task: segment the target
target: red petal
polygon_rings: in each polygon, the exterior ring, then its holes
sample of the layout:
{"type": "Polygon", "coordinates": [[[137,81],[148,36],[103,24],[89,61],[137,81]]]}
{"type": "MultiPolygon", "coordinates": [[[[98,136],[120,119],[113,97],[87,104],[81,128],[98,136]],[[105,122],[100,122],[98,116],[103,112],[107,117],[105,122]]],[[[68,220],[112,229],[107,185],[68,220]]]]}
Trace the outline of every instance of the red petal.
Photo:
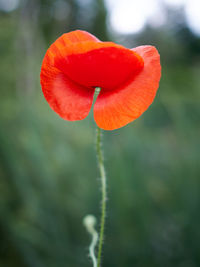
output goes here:
{"type": "Polygon", "coordinates": [[[43,62],[41,73],[41,84],[44,95],[51,108],[57,113],[64,119],[72,121],[77,120],[81,120],[85,118],[88,114],[91,108],[93,99],[94,91],[93,89],[85,87],[78,85],[72,81],[65,75],[59,70],[55,68],[47,63],[49,60],[47,55],[46,58],[43,62]]]}
{"type": "Polygon", "coordinates": [[[66,75],[76,82],[85,86],[99,87],[103,88],[107,90],[111,90],[123,83],[131,77],[137,74],[143,67],[143,61],[141,57],[136,53],[128,49],[110,42],[93,42],[90,41],[82,43],[77,43],[67,47],[65,50],[59,52],[63,55],[57,57],[55,61],[55,66],[59,69],[63,71],[66,75]]]}
{"type": "MultiPolygon", "coordinates": [[[[69,48],[75,44],[78,44],[90,41],[94,42],[99,42],[99,41],[96,37],[89,33],[84,31],[77,30],[67,33],[66,33],[59,37],[49,48],[45,56],[48,55],[48,64],[54,65],[56,59],[59,58],[66,57],[66,51],[70,50],[69,48]]],[[[45,59],[46,58],[44,58],[43,63],[45,59]]]]}
{"type": "Polygon", "coordinates": [[[94,106],[94,118],[98,126],[106,130],[113,130],[121,127],[129,123],[139,117],[149,106],[152,103],[157,91],[161,74],[160,57],[158,52],[155,47],[151,46],[141,46],[132,50],[139,54],[143,58],[144,62],[144,67],[142,71],[136,76],[132,80],[132,81],[125,85],[120,87],[116,90],[108,92],[101,90],[99,95],[94,106]]]}
{"type": "Polygon", "coordinates": [[[143,67],[143,60],[138,54],[120,45],[110,42],[101,42],[95,37],[86,32],[80,31],[75,31],[63,35],[55,41],[47,51],[51,60],[51,64],[60,70],[77,83],[85,86],[100,87],[109,90],[114,88],[128,79],[134,74],[136,75],[143,67]]]}
{"type": "Polygon", "coordinates": [[[60,51],[67,48],[67,47],[76,43],[91,41],[96,42],[99,40],[96,37],[84,31],[77,30],[69,33],[64,34],[53,43],[48,50],[45,56],[42,64],[41,73],[41,84],[44,95],[47,101],[53,110],[60,115],[63,119],[72,120],[80,120],[85,118],[88,114],[91,108],[93,99],[94,91],[92,88],[87,87],[79,85],[74,82],[70,79],[61,71],[55,67],[55,62],[57,57],[60,57],[60,51]]]}
{"type": "Polygon", "coordinates": [[[61,36],[52,44],[50,48],[54,50],[65,48],[72,44],[89,41],[98,42],[100,41],[96,38],[96,37],[89,33],[85,31],[77,30],[75,31],[71,31],[73,32],[66,33],[61,36]]]}

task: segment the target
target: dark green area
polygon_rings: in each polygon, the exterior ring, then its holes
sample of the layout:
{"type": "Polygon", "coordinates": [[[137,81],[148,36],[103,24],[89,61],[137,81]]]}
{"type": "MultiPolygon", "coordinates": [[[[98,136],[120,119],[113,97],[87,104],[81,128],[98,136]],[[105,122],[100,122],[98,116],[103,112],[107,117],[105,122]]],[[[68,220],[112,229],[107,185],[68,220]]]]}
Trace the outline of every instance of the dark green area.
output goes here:
{"type": "Polygon", "coordinates": [[[92,1],[88,5],[81,1],[66,1],[66,18],[62,19],[54,14],[59,11],[59,1],[49,0],[20,1],[20,7],[12,13],[0,12],[0,94],[0,263],[2,267],[84,267],[92,265],[87,257],[90,238],[82,224],[83,216],[93,213],[99,220],[100,210],[100,197],[98,173],[94,148],[95,132],[95,124],[91,113],[86,120],[71,123],[60,119],[49,107],[42,94],[39,82],[40,66],[47,47],[62,33],[78,28],[87,30],[103,40],[113,40],[129,47],[144,44],[154,44],[160,50],[162,65],[162,78],[157,96],[153,104],[142,117],[125,127],[115,131],[104,133],[105,160],[108,179],[108,206],[105,243],[102,267],[200,267],[200,162],[199,158],[200,144],[200,40],[191,33],[184,23],[176,23],[176,13],[172,13],[170,24],[158,30],[147,28],[139,35],[119,36],[114,40],[107,28],[105,7],[102,0],[92,1]]]}

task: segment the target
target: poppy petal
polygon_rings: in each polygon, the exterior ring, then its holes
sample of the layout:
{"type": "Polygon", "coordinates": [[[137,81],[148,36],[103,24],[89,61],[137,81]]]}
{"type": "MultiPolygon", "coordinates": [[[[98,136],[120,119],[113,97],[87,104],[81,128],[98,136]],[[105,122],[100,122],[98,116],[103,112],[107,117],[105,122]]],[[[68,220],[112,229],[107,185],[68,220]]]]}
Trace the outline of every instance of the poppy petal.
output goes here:
{"type": "Polygon", "coordinates": [[[41,84],[44,95],[51,108],[61,117],[64,119],[72,121],[77,120],[81,120],[85,118],[88,114],[90,110],[92,105],[94,92],[93,88],[81,86],[72,81],[64,74],[59,70],[48,63],[52,60],[46,55],[42,65],[41,74],[41,84]]]}
{"type": "Polygon", "coordinates": [[[135,52],[120,45],[115,44],[111,42],[98,42],[88,41],[70,45],[64,49],[59,50],[60,55],[57,55],[54,62],[54,65],[63,72],[69,77],[76,82],[85,86],[100,87],[106,90],[112,90],[117,87],[131,77],[136,74],[142,69],[144,64],[142,58],[135,52]]]}
{"type": "Polygon", "coordinates": [[[144,62],[144,67],[139,74],[126,84],[118,88],[113,91],[108,91],[102,90],[98,96],[94,106],[94,118],[98,126],[103,129],[108,130],[113,130],[122,127],[127,124],[139,117],[149,106],[152,103],[157,91],[161,74],[160,57],[158,52],[155,47],[151,46],[140,46],[132,50],[137,53],[143,58],[144,62]]]}
{"type": "Polygon", "coordinates": [[[46,56],[49,59],[48,64],[53,66],[58,69],[78,84],[88,87],[98,87],[105,88],[105,90],[111,90],[123,83],[135,74],[136,75],[143,67],[143,59],[135,52],[120,45],[110,42],[102,42],[92,35],[83,31],[76,31],[64,34],[53,43],[47,51],[46,56]]]}
{"type": "Polygon", "coordinates": [[[84,31],[76,30],[76,31],[65,33],[54,42],[47,51],[47,52],[43,60],[40,77],[41,79],[41,84],[44,95],[47,101],[53,110],[60,115],[63,119],[70,120],[80,120],[85,118],[88,114],[91,108],[93,99],[94,92],[92,88],[87,87],[77,84],[70,79],[60,70],[56,68],[55,64],[56,58],[61,56],[60,51],[65,50],[69,46],[73,44],[78,43],[90,41],[96,42],[100,41],[96,37],[89,33],[84,31]]]}
{"type": "Polygon", "coordinates": [[[49,48],[45,56],[46,57],[47,53],[50,60],[49,63],[50,64],[54,65],[56,58],[64,57],[62,56],[66,57],[66,51],[68,51],[70,46],[73,46],[73,44],[78,44],[90,41],[95,42],[99,42],[99,41],[96,37],[89,33],[84,31],[78,30],[77,30],[67,33],[66,33],[59,37],[49,48]]]}
{"type": "Polygon", "coordinates": [[[98,42],[100,40],[93,35],[85,31],[79,30],[75,30],[77,31],[71,31],[73,32],[66,33],[60,36],[51,46],[51,48],[56,48],[60,49],[65,48],[71,44],[72,44],[89,41],[98,42]]]}

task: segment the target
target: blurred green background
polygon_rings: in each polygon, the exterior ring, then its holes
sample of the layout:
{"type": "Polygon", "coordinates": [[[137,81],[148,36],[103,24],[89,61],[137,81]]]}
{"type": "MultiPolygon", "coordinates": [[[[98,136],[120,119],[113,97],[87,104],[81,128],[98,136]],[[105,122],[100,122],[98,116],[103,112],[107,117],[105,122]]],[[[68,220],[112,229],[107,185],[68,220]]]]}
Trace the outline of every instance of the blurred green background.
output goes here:
{"type": "Polygon", "coordinates": [[[103,0],[25,0],[21,1],[7,0],[0,0],[0,225],[0,267],[63,267],[92,266],[88,256],[88,248],[90,237],[82,224],[83,216],[93,213],[98,219],[100,214],[100,184],[94,147],[95,137],[95,124],[91,113],[87,119],[79,122],[68,122],[63,120],[50,109],[42,94],[39,79],[41,63],[46,50],[51,43],[63,33],[77,28],[86,30],[94,34],[102,40],[111,40],[129,47],[145,44],[155,45],[161,54],[162,70],[162,78],[157,96],[153,104],[143,116],[127,126],[117,130],[104,132],[105,161],[108,179],[108,206],[105,243],[103,257],[103,267],[196,267],[200,266],[200,162],[199,158],[200,144],[200,38],[191,31],[185,19],[183,9],[162,5],[168,20],[158,28],[147,23],[140,32],[133,34],[122,34],[113,29],[108,21],[111,10],[103,0]]]}

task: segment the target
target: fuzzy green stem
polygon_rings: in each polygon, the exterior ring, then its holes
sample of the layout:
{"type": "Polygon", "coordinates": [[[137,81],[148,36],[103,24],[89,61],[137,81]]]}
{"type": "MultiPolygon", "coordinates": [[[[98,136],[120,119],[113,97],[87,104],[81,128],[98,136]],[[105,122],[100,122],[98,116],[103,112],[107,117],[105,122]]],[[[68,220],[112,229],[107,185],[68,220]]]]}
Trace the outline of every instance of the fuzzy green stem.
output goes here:
{"type": "Polygon", "coordinates": [[[106,198],[107,200],[106,193],[106,175],[105,170],[104,163],[101,140],[102,135],[101,130],[101,129],[97,127],[96,146],[97,155],[99,170],[100,171],[101,185],[102,198],[101,207],[101,217],[100,228],[99,239],[98,250],[97,263],[97,267],[100,267],[101,265],[101,259],[103,243],[104,235],[105,222],[106,212],[106,198]]]}

